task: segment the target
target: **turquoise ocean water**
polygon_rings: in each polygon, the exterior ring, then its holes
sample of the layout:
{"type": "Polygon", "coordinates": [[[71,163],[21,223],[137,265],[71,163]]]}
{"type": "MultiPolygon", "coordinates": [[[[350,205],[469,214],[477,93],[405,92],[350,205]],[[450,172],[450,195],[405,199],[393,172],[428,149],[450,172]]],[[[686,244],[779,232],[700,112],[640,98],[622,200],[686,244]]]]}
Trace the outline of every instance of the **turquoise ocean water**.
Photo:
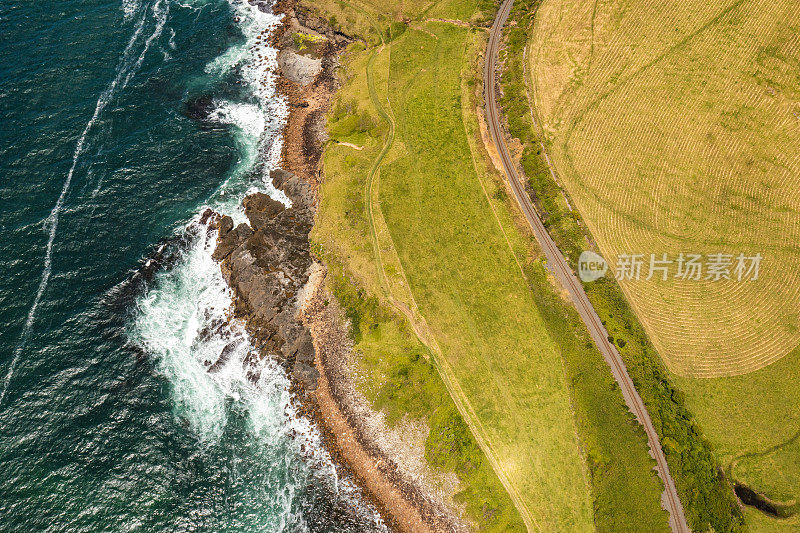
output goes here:
{"type": "Polygon", "coordinates": [[[298,415],[284,372],[268,360],[249,366],[243,360],[252,347],[240,324],[221,325],[231,299],[210,254],[213,237],[196,220],[206,205],[240,219],[239,202],[248,191],[263,190],[286,202],[263,178],[278,159],[286,105],[274,92],[274,50],[259,39],[279,23],[268,7],[231,0],[72,0],[16,3],[0,0],[0,294],[0,531],[382,531],[379,518],[352,483],[334,468],[311,422],[298,415]],[[234,356],[220,372],[207,373],[203,364],[233,340],[237,343],[234,356]]]}

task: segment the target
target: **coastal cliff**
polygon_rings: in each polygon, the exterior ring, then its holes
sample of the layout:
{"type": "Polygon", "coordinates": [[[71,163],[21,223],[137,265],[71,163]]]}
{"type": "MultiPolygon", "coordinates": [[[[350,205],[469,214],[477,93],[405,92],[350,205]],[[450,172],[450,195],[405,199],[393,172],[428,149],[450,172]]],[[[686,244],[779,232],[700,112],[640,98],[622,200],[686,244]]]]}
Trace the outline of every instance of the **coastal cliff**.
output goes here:
{"type": "Polygon", "coordinates": [[[398,531],[463,531],[471,529],[449,499],[459,482],[454,475],[438,476],[431,471],[424,457],[424,437],[428,428],[412,424],[404,429],[418,433],[413,442],[403,437],[397,428],[389,428],[356,390],[348,367],[352,346],[347,319],[325,284],[327,268],[312,256],[309,241],[317,205],[319,185],[323,179],[322,154],[327,138],[325,118],[338,85],[336,74],[339,53],[354,39],[329,27],[326,22],[291,2],[278,2],[272,10],[283,15],[283,24],[270,37],[278,52],[279,77],[276,84],[290,111],[284,130],[281,168],[270,172],[271,184],[291,201],[289,207],[263,193],[248,194],[242,204],[248,223],[234,224],[233,218],[207,212],[218,237],[213,258],[220,263],[223,276],[234,294],[234,316],[244,321],[261,357],[274,357],[284,366],[306,413],[316,420],[328,448],[340,467],[352,473],[389,526],[398,531]]]}

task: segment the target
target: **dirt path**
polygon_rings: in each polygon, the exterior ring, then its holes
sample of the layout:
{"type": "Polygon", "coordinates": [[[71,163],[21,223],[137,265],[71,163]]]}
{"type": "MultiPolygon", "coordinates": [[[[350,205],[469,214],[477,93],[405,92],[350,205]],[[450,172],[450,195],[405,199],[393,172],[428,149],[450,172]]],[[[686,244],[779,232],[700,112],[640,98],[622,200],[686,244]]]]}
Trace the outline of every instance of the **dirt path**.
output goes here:
{"type": "Polygon", "coordinates": [[[356,150],[360,151],[364,149],[364,146],[360,146],[352,143],[341,141],[337,141],[336,140],[337,144],[355,149],[356,150]]]}
{"type": "Polygon", "coordinates": [[[464,28],[470,28],[477,27],[466,22],[459,20],[448,19],[442,18],[428,18],[424,20],[427,22],[435,22],[446,23],[458,26],[464,28]]]}
{"type": "Polygon", "coordinates": [[[498,13],[491,30],[484,71],[484,84],[486,107],[486,118],[492,140],[500,156],[504,170],[516,199],[547,259],[549,265],[564,288],[568,291],[575,306],[598,348],[611,369],[614,377],[621,389],[626,403],[643,427],[647,435],[651,455],[656,459],[656,469],[665,486],[661,504],[670,512],[670,526],[675,533],[684,533],[690,531],[655,428],[643,402],[636,390],[618,351],[608,340],[608,334],[591,304],[583,288],[547,231],[535,210],[525,190],[509,152],[502,129],[496,91],[497,87],[496,63],[502,36],[502,29],[510,13],[513,0],[505,0],[498,13]]]}

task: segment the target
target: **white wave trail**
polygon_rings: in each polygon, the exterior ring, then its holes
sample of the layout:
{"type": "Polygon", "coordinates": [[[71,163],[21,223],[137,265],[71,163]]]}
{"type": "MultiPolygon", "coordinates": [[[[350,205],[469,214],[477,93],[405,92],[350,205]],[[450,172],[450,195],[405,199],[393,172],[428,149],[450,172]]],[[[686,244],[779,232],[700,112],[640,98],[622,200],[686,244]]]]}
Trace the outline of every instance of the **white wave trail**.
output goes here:
{"type": "Polygon", "coordinates": [[[132,17],[139,8],[139,4],[137,0],[122,0],[122,7],[124,19],[127,21],[132,17]]]}
{"type": "Polygon", "coordinates": [[[153,14],[156,20],[156,26],[152,34],[146,40],[142,51],[132,68],[126,69],[129,71],[122,85],[122,89],[127,85],[140,68],[146,54],[154,40],[160,37],[167,19],[169,8],[169,4],[159,0],[153,6],[153,14]]]}
{"type": "Polygon", "coordinates": [[[162,7],[162,0],[158,0],[153,7],[153,14],[156,19],[156,26],[152,34],[148,37],[142,50],[135,61],[131,63],[132,51],[142,32],[147,16],[147,9],[143,12],[142,17],[138,20],[133,33],[119,61],[116,76],[99,97],[93,114],[79,138],[73,156],[71,165],[59,196],[44,225],[44,230],[49,233],[46,247],[42,274],[36,295],[30,308],[19,340],[12,357],[0,396],[1,406],[20,356],[29,338],[32,327],[36,317],[36,312],[46,289],[51,275],[53,246],[57,230],[59,215],[70,187],[77,163],[83,151],[88,134],[122,82],[121,89],[127,85],[140,67],[151,44],[161,33],[167,18],[169,3],[162,7]]]}
{"type": "Polygon", "coordinates": [[[212,77],[222,79],[235,69],[248,90],[250,96],[237,100],[214,100],[215,108],[209,118],[219,123],[232,125],[236,130],[234,137],[240,156],[235,168],[210,199],[210,206],[218,212],[232,216],[235,223],[247,222],[240,204],[243,197],[254,192],[264,192],[289,207],[291,203],[284,193],[274,188],[269,177],[269,171],[278,167],[282,144],[282,131],[288,112],[288,105],[285,99],[276,92],[277,51],[266,37],[280,24],[283,16],[263,11],[257,4],[239,0],[228,0],[236,13],[245,41],[231,47],[205,66],[205,72],[212,77]],[[250,173],[261,164],[262,171],[260,179],[249,181],[250,173]]]}

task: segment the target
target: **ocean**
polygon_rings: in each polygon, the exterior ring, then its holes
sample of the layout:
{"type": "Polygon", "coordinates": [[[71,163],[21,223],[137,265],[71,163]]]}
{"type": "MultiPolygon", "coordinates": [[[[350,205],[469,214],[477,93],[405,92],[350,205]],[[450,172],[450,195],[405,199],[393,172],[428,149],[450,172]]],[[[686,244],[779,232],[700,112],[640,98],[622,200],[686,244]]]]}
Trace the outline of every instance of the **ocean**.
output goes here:
{"type": "Polygon", "coordinates": [[[287,105],[275,91],[275,52],[265,39],[280,21],[267,3],[260,6],[234,0],[72,0],[12,3],[0,0],[0,235],[0,531],[382,531],[386,527],[349,477],[334,466],[313,423],[301,415],[284,370],[268,358],[249,365],[244,359],[253,348],[241,324],[226,321],[232,298],[211,255],[214,237],[199,221],[206,206],[243,221],[240,203],[245,194],[261,190],[288,204],[288,199],[269,185],[267,174],[278,165],[287,105]],[[234,341],[234,353],[220,372],[208,373],[203,363],[234,341]]]}

